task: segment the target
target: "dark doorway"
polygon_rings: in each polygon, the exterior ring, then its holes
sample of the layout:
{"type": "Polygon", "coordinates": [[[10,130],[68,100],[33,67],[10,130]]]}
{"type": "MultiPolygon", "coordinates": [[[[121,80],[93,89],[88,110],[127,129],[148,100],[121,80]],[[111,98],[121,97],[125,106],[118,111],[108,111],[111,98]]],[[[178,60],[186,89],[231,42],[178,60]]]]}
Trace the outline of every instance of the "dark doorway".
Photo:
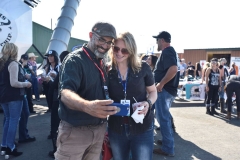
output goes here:
{"type": "Polygon", "coordinates": [[[208,61],[209,61],[213,58],[218,58],[216,59],[225,58],[227,60],[227,64],[225,65],[229,66],[230,62],[231,54],[213,54],[208,56],[208,61]]]}

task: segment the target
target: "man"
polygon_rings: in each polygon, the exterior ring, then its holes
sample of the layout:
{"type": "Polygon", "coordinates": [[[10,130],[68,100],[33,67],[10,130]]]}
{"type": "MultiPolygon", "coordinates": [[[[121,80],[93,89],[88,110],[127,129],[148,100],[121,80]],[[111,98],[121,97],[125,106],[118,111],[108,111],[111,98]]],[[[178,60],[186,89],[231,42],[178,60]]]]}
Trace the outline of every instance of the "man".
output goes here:
{"type": "Polygon", "coordinates": [[[195,74],[194,76],[195,72],[195,66],[190,63],[192,62],[188,62],[187,71],[188,75],[191,75],[194,79],[195,74]]]}
{"type": "Polygon", "coordinates": [[[66,56],[63,62],[59,75],[59,86],[60,96],[59,117],[61,121],[59,125],[59,130],[57,142],[57,150],[54,155],[56,159],[61,160],[98,160],[101,152],[103,140],[106,130],[106,118],[110,115],[117,113],[117,106],[109,106],[114,101],[108,100],[107,80],[106,73],[102,67],[102,59],[113,44],[112,40],[116,38],[116,33],[115,29],[110,23],[98,22],[93,27],[89,35],[90,41],[80,49],[66,56]]]}
{"type": "Polygon", "coordinates": [[[31,77],[32,89],[33,93],[35,96],[36,101],[40,102],[38,87],[37,72],[37,68],[36,57],[39,57],[34,55],[36,54],[32,53],[29,53],[28,56],[29,58],[28,65],[31,72],[31,77]]]}
{"type": "MultiPolygon", "coordinates": [[[[227,113],[227,112],[224,108],[225,104],[224,106],[225,103],[224,94],[224,87],[226,83],[227,79],[227,78],[229,75],[228,71],[227,70],[227,65],[226,67],[227,60],[224,58],[222,58],[219,60],[220,64],[219,68],[221,79],[221,90],[220,88],[218,95],[219,93],[220,103],[220,109],[221,113],[227,113]]],[[[215,106],[218,106],[218,104],[215,104],[215,106]]]]}
{"type": "MultiPolygon", "coordinates": [[[[18,143],[23,143],[32,142],[36,140],[36,138],[29,135],[27,127],[29,115],[30,115],[30,111],[28,103],[27,94],[27,90],[30,89],[31,89],[31,87],[27,88],[26,86],[25,91],[26,91],[24,96],[22,109],[21,114],[21,116],[19,122],[19,138],[18,143]]],[[[18,61],[22,64],[22,68],[24,69],[24,72],[26,80],[28,80],[32,77],[26,71],[30,70],[29,69],[27,64],[28,60],[28,56],[25,54],[24,54],[20,57],[22,58],[18,61]]],[[[30,99],[32,96],[31,94],[31,96],[30,99]]]]}
{"type": "MultiPolygon", "coordinates": [[[[30,113],[36,113],[33,108],[34,103],[33,105],[32,100],[32,87],[28,88],[26,88],[26,92],[27,96],[28,105],[30,113]]],[[[29,80],[28,81],[32,82],[31,81],[31,70],[29,68],[28,64],[27,64],[23,67],[27,74],[26,76],[30,76],[26,78],[29,80]]],[[[25,61],[26,60],[28,60],[28,56],[27,54],[23,54],[21,57],[20,62],[21,63],[25,61]]]]}
{"type": "Polygon", "coordinates": [[[185,59],[182,58],[181,60],[182,62],[182,66],[184,67],[184,71],[183,75],[185,78],[187,68],[187,64],[185,63],[185,59]]]}
{"type": "Polygon", "coordinates": [[[225,87],[227,96],[227,102],[228,110],[226,118],[229,119],[231,119],[232,105],[232,98],[234,92],[236,96],[237,113],[237,118],[240,119],[240,76],[232,75],[231,75],[225,87]]]}
{"type": "Polygon", "coordinates": [[[174,145],[174,139],[173,134],[174,134],[172,126],[172,117],[170,112],[170,108],[173,101],[177,95],[177,89],[179,81],[179,74],[177,74],[178,70],[177,64],[178,60],[177,55],[173,47],[170,46],[171,40],[171,35],[165,31],[161,31],[157,36],[153,36],[157,41],[158,47],[158,51],[163,51],[157,62],[156,67],[154,74],[156,86],[158,93],[158,98],[155,103],[156,111],[156,116],[159,123],[161,127],[162,141],[160,141],[162,146],[160,149],[155,149],[152,151],[156,154],[167,156],[175,156],[174,145]]]}

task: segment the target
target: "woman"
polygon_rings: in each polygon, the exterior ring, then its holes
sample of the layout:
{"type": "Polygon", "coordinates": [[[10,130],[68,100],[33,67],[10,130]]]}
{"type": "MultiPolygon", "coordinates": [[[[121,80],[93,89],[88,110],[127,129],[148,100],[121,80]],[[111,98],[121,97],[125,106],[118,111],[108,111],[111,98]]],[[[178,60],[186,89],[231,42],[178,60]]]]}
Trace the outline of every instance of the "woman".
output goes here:
{"type": "MultiPolygon", "coordinates": [[[[51,87],[53,90],[53,96],[50,98],[53,98],[52,108],[51,115],[51,134],[50,134],[52,141],[53,147],[53,151],[50,151],[48,154],[50,157],[55,158],[54,155],[57,149],[56,144],[58,127],[59,125],[60,119],[58,115],[59,102],[58,97],[58,88],[59,78],[59,74],[57,74],[53,82],[52,84],[51,82],[51,87]]],[[[64,59],[69,53],[68,51],[63,51],[60,55],[60,62],[62,63],[64,59]]]]}
{"type": "Polygon", "coordinates": [[[196,65],[196,78],[198,79],[202,77],[201,66],[199,62],[197,62],[196,65]]]}
{"type": "Polygon", "coordinates": [[[20,156],[23,152],[18,152],[16,147],[14,143],[15,141],[15,137],[19,120],[21,113],[23,103],[24,95],[24,87],[31,87],[31,82],[25,82],[24,72],[21,68],[21,64],[16,61],[18,56],[18,50],[17,46],[12,43],[6,43],[3,47],[1,53],[3,55],[0,59],[0,103],[3,109],[5,118],[3,129],[1,149],[2,153],[7,155],[20,156]]]}
{"type": "Polygon", "coordinates": [[[203,84],[206,78],[206,72],[209,67],[210,67],[210,63],[209,62],[205,62],[204,66],[202,70],[202,82],[203,84]]]}
{"type": "Polygon", "coordinates": [[[138,103],[139,101],[139,106],[145,106],[142,110],[137,113],[145,115],[144,116],[143,124],[139,123],[135,123],[132,117],[110,116],[108,123],[108,127],[109,138],[113,154],[113,159],[118,160],[129,159],[130,150],[132,155],[132,159],[137,160],[141,160],[152,159],[153,141],[153,121],[154,119],[153,112],[151,109],[152,104],[156,101],[157,93],[152,73],[150,67],[146,63],[139,60],[137,56],[137,50],[135,41],[133,36],[129,31],[119,35],[115,41],[110,55],[112,63],[112,67],[109,71],[108,75],[109,81],[109,92],[110,98],[114,100],[114,102],[118,103],[123,102],[130,102],[130,115],[132,115],[134,111],[131,104],[135,103],[134,97],[138,103]]]}
{"type": "Polygon", "coordinates": [[[34,93],[36,101],[40,102],[38,101],[40,101],[38,87],[38,83],[37,76],[36,71],[37,73],[37,68],[36,57],[39,57],[34,55],[36,54],[32,53],[29,53],[28,56],[29,58],[28,65],[30,69],[31,73],[32,90],[32,93],[34,93]]]}
{"type": "Polygon", "coordinates": [[[232,62],[231,67],[229,70],[229,75],[236,75],[235,64],[233,63],[232,62]]]}
{"type": "Polygon", "coordinates": [[[240,119],[240,76],[232,75],[228,81],[225,87],[227,96],[227,103],[228,109],[226,118],[229,119],[231,119],[232,103],[232,99],[233,93],[234,91],[236,96],[237,112],[237,118],[240,119]]]}
{"type": "Polygon", "coordinates": [[[149,55],[146,61],[147,63],[147,64],[150,66],[152,73],[155,68],[155,65],[157,61],[158,57],[153,55],[149,55]]]}
{"type": "Polygon", "coordinates": [[[44,56],[47,56],[47,63],[45,67],[44,68],[46,74],[43,76],[42,77],[43,83],[44,93],[46,97],[48,106],[48,108],[47,112],[50,112],[52,108],[53,98],[52,98],[54,93],[54,89],[52,88],[52,84],[57,75],[59,71],[59,63],[58,54],[55,50],[51,50],[44,56]]]}
{"type": "Polygon", "coordinates": [[[206,106],[206,110],[207,108],[206,114],[214,115],[214,114],[218,115],[218,114],[215,110],[215,104],[217,104],[217,100],[218,92],[221,88],[221,82],[220,73],[218,67],[218,60],[217,58],[213,58],[211,61],[211,67],[207,69],[206,74],[206,89],[207,95],[206,106]],[[211,110],[210,112],[210,108],[211,106],[211,110]]]}
{"type": "MultiPolygon", "coordinates": [[[[153,55],[149,55],[146,61],[147,63],[150,67],[152,72],[154,71],[155,67],[158,57],[153,55]]],[[[154,111],[155,109],[155,104],[153,104],[151,109],[154,111]]]]}

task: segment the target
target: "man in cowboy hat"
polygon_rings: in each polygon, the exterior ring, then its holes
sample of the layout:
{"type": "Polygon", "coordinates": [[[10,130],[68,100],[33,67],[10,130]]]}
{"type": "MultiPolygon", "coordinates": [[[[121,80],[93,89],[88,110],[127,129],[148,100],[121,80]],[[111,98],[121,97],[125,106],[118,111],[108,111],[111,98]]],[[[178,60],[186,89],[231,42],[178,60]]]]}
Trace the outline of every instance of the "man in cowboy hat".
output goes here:
{"type": "Polygon", "coordinates": [[[40,101],[38,89],[38,84],[37,77],[36,73],[37,69],[36,57],[39,57],[37,56],[33,53],[30,53],[28,54],[29,60],[28,62],[29,68],[31,71],[32,86],[32,90],[35,96],[35,98],[38,102],[40,101]]]}

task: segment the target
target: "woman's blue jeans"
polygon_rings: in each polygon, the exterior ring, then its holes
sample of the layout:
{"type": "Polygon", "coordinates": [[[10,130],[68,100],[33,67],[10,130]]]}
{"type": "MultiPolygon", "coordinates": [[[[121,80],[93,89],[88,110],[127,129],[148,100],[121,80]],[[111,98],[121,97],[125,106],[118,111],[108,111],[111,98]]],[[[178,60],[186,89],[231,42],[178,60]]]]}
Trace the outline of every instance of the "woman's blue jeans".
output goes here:
{"type": "Polygon", "coordinates": [[[4,125],[3,128],[2,142],[1,146],[4,147],[9,147],[12,151],[15,147],[15,143],[14,145],[16,133],[18,124],[19,124],[19,121],[22,109],[23,101],[10,101],[12,102],[2,103],[1,104],[2,108],[3,108],[5,119],[4,125]]]}
{"type": "Polygon", "coordinates": [[[130,154],[131,151],[132,159],[135,160],[150,160],[152,159],[153,147],[153,125],[146,131],[142,133],[133,135],[130,134],[129,126],[128,124],[124,124],[122,134],[115,133],[114,131],[108,130],[108,132],[110,143],[112,149],[113,157],[114,160],[129,160],[130,154]]]}
{"type": "Polygon", "coordinates": [[[161,128],[160,129],[162,137],[162,151],[169,154],[175,154],[174,147],[174,135],[172,127],[172,123],[171,121],[172,117],[170,112],[170,108],[173,101],[174,101],[175,97],[169,93],[164,89],[162,89],[162,92],[158,92],[158,97],[155,103],[155,110],[156,117],[161,128]]]}
{"type": "Polygon", "coordinates": [[[26,97],[24,97],[22,110],[21,115],[21,117],[19,123],[19,140],[22,141],[28,139],[29,137],[27,126],[28,120],[30,113],[28,105],[28,102],[26,97]]]}

